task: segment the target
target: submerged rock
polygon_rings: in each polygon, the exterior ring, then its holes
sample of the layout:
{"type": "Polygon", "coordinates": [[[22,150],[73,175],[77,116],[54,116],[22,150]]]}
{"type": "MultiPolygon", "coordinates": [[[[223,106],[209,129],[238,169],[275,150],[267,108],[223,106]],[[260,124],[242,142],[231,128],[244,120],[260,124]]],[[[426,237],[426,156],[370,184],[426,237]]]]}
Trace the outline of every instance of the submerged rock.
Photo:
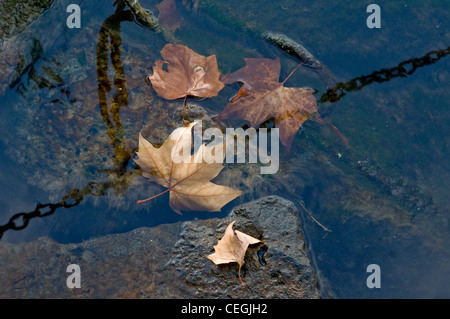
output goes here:
{"type": "Polygon", "coordinates": [[[335,77],[329,68],[324,65],[317,59],[304,47],[290,38],[283,34],[279,33],[270,32],[266,32],[261,36],[265,39],[271,42],[284,51],[293,56],[297,58],[304,63],[306,67],[310,67],[316,71],[320,77],[326,88],[329,89],[336,85],[336,81],[335,77]]]}
{"type": "Polygon", "coordinates": [[[224,219],[214,219],[203,221],[193,221],[185,222],[181,225],[179,238],[175,244],[168,264],[175,267],[177,273],[184,278],[185,284],[183,291],[188,297],[237,298],[318,298],[317,279],[307,253],[304,238],[302,233],[297,211],[293,203],[276,196],[270,196],[237,207],[224,219]],[[226,226],[235,219],[234,228],[261,240],[262,244],[251,246],[247,251],[243,268],[245,287],[241,287],[237,277],[238,268],[237,264],[229,264],[217,266],[204,257],[214,251],[213,247],[223,235],[226,226]]]}
{"type": "Polygon", "coordinates": [[[0,3],[0,11],[2,18],[0,22],[0,42],[1,44],[1,39],[15,35],[21,32],[35,20],[36,20],[45,9],[49,8],[52,2],[51,0],[27,0],[18,2],[16,1],[6,0],[1,2],[0,3]]]}
{"type": "Polygon", "coordinates": [[[309,259],[296,208],[293,203],[276,196],[270,196],[237,207],[226,217],[182,222],[149,228],[139,228],[129,232],[90,239],[78,244],[60,244],[48,238],[41,238],[32,242],[16,244],[0,243],[0,298],[320,298],[315,271],[309,259]],[[246,284],[243,288],[237,276],[238,267],[236,263],[216,265],[206,258],[221,237],[227,225],[236,219],[234,228],[260,239],[263,243],[248,247],[241,275],[246,284]],[[79,264],[81,272],[81,288],[67,288],[66,282],[68,275],[66,269],[69,264],[79,264]]]}

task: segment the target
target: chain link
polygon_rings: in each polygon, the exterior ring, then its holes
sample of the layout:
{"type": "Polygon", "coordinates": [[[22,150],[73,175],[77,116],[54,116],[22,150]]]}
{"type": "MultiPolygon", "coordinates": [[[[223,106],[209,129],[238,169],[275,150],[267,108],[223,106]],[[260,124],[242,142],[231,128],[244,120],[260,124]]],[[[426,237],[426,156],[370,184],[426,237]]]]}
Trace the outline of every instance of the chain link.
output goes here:
{"type": "MultiPolygon", "coordinates": [[[[99,196],[103,196],[108,188],[120,185],[123,186],[119,178],[117,182],[111,181],[101,183],[93,181],[89,183],[82,189],[71,189],[62,199],[59,203],[51,204],[37,204],[34,211],[27,213],[24,212],[13,215],[5,225],[0,225],[0,240],[7,229],[19,230],[24,229],[32,218],[50,216],[60,207],[68,208],[73,207],[81,203],[86,195],[99,196]]],[[[106,50],[110,48],[109,44],[119,47],[121,46],[120,31],[120,23],[123,21],[132,21],[133,17],[130,11],[124,11],[125,4],[119,3],[114,14],[108,17],[103,24],[100,32],[98,48],[106,50]]],[[[126,166],[134,150],[128,151],[124,151],[117,146],[116,136],[117,132],[112,128],[112,124],[109,118],[109,114],[106,111],[102,116],[108,128],[108,134],[110,134],[112,145],[117,153],[121,155],[116,162],[118,169],[117,176],[120,177],[126,173],[126,166]]],[[[111,59],[117,74],[113,81],[124,78],[121,62],[120,50],[115,50],[111,49],[111,59]]],[[[108,66],[108,61],[101,60],[103,50],[99,50],[97,54],[97,71],[99,71],[99,65],[102,66],[104,62],[108,66]]],[[[110,84],[107,77],[99,78],[100,84],[100,88],[110,84]]],[[[121,95],[115,98],[120,100],[126,93],[126,87],[122,86],[121,95]]],[[[121,129],[120,119],[116,119],[117,131],[121,129]]],[[[101,106],[104,105],[104,110],[108,107],[103,103],[99,96],[101,106]]],[[[106,75],[108,72],[107,67],[102,71],[106,75]]],[[[118,110],[116,106],[116,112],[118,115],[118,110]]],[[[103,92],[106,98],[106,91],[103,92]]],[[[124,80],[120,82],[124,85],[124,80]]]]}
{"type": "MultiPolygon", "coordinates": [[[[405,77],[415,72],[417,68],[434,63],[450,53],[450,47],[443,50],[432,51],[420,58],[416,58],[405,61],[393,68],[376,71],[369,75],[356,78],[344,83],[339,83],[321,96],[320,102],[334,102],[338,101],[348,92],[362,89],[365,86],[374,82],[385,82],[397,77],[405,77]]],[[[99,182],[89,182],[84,189],[71,189],[63,198],[60,203],[52,204],[37,204],[34,211],[27,213],[23,212],[13,215],[5,225],[0,225],[0,240],[5,232],[10,229],[15,230],[21,230],[27,227],[30,220],[37,217],[40,218],[54,214],[55,210],[61,207],[69,208],[78,205],[88,193],[93,196],[102,196],[108,188],[112,186],[111,182],[97,183],[99,182]]]]}
{"type": "Polygon", "coordinates": [[[385,82],[397,77],[405,77],[415,72],[418,68],[435,63],[436,62],[450,53],[450,47],[445,49],[432,51],[423,56],[424,57],[410,59],[399,64],[395,67],[388,69],[382,69],[378,71],[375,71],[369,75],[358,77],[344,83],[339,83],[322,95],[319,101],[324,103],[327,102],[337,102],[348,92],[360,90],[365,86],[374,82],[385,82]]]}
{"type": "Polygon", "coordinates": [[[6,224],[0,226],[0,240],[6,230],[21,230],[27,227],[30,220],[37,217],[42,218],[53,214],[59,207],[69,208],[78,205],[83,200],[86,195],[99,196],[104,195],[107,189],[111,186],[110,182],[99,183],[97,182],[89,182],[82,190],[78,189],[71,189],[63,198],[60,203],[37,204],[35,210],[27,213],[21,212],[13,215],[6,224]]]}

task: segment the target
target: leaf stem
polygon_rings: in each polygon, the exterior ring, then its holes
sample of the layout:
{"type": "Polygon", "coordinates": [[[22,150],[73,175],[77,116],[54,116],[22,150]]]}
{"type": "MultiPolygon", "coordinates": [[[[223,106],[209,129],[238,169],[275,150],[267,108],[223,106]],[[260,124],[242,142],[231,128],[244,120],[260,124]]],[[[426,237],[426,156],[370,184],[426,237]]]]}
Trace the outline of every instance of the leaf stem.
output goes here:
{"type": "Polygon", "coordinates": [[[137,203],[139,204],[155,198],[169,191],[170,191],[176,186],[185,180],[189,178],[196,173],[201,169],[209,163],[205,163],[198,168],[191,174],[184,178],[178,181],[174,184],[164,191],[158,194],[144,200],[138,200],[137,203]]]}
{"type": "Polygon", "coordinates": [[[286,78],[281,84],[284,85],[284,84],[293,74],[303,63],[304,62],[300,63],[293,69],[293,70],[286,78]]]}
{"type": "Polygon", "coordinates": [[[239,268],[238,272],[239,278],[241,282],[241,286],[243,287],[245,286],[245,282],[242,280],[241,275],[241,269],[242,265],[239,264],[239,268]]]}
{"type": "Polygon", "coordinates": [[[172,188],[173,187],[169,187],[169,188],[162,192],[158,194],[143,200],[138,200],[137,203],[140,204],[144,202],[148,201],[157,197],[171,190],[172,188]]]}
{"type": "Polygon", "coordinates": [[[182,120],[185,120],[185,114],[186,106],[187,96],[188,96],[187,94],[184,98],[184,102],[183,103],[181,117],[182,115],[182,120]]]}

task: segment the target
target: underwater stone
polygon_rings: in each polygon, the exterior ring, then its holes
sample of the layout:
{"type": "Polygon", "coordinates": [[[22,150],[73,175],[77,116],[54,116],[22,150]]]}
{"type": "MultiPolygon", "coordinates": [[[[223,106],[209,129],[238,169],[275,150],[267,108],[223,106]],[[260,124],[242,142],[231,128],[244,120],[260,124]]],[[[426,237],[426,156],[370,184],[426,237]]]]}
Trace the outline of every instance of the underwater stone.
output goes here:
{"type": "Polygon", "coordinates": [[[17,244],[0,242],[0,298],[227,298],[320,298],[315,271],[308,256],[297,210],[293,203],[276,196],[269,196],[237,207],[231,211],[227,217],[165,224],[150,228],[142,227],[126,233],[103,236],[72,244],[60,244],[48,238],[40,238],[31,242],[17,244]],[[216,265],[206,258],[223,234],[226,227],[232,220],[236,220],[235,228],[261,239],[263,243],[248,248],[242,273],[246,286],[242,287],[237,276],[238,264],[216,265]],[[71,263],[78,263],[81,271],[81,289],[68,289],[66,285],[66,267],[71,263]],[[263,257],[266,264],[261,264],[258,252],[262,246],[267,249],[263,257]]]}

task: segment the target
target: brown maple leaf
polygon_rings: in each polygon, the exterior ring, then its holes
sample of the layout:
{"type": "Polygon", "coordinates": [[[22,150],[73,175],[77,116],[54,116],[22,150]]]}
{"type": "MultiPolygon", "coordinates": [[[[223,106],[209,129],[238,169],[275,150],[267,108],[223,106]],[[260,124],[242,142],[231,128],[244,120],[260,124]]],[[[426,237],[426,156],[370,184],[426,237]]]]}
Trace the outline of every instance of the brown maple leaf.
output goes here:
{"type": "Polygon", "coordinates": [[[240,272],[241,268],[244,263],[244,257],[247,249],[249,245],[254,244],[262,242],[255,238],[232,228],[235,220],[228,225],[222,238],[214,248],[215,252],[206,257],[216,264],[222,264],[234,262],[237,262],[239,266],[239,278],[241,281],[242,285],[245,285],[241,278],[240,272]]]}
{"type": "Polygon", "coordinates": [[[250,122],[251,127],[256,127],[262,123],[272,118],[275,118],[275,126],[279,128],[280,138],[283,145],[289,150],[296,133],[305,121],[312,115],[318,112],[316,100],[312,94],[313,90],[305,88],[293,88],[283,87],[286,81],[298,67],[280,84],[279,79],[281,66],[278,58],[274,60],[265,58],[245,58],[246,66],[231,74],[222,77],[223,82],[227,84],[235,82],[242,82],[243,84],[238,92],[229,102],[222,112],[214,118],[219,120],[234,118],[244,119],[250,122]]]}
{"type": "Polygon", "coordinates": [[[173,32],[181,27],[181,19],[177,11],[176,4],[174,0],[164,0],[156,6],[158,8],[159,12],[158,20],[160,24],[161,24],[169,30],[173,32]]]}
{"type": "Polygon", "coordinates": [[[161,55],[165,61],[159,60],[155,62],[155,66],[153,69],[153,75],[148,77],[158,95],[169,100],[184,98],[188,96],[205,97],[210,97],[217,96],[219,91],[224,87],[224,83],[219,80],[220,74],[217,63],[216,56],[212,55],[207,57],[198,54],[184,45],[166,44],[161,51],[161,55]],[[167,71],[163,70],[164,65],[167,65],[167,71]]]}
{"type": "Polygon", "coordinates": [[[210,145],[203,144],[195,153],[191,155],[191,130],[196,121],[185,127],[175,129],[161,147],[157,149],[140,135],[139,144],[138,158],[134,160],[143,170],[142,175],[167,188],[164,192],[144,200],[138,201],[139,204],[170,191],[169,206],[180,215],[182,210],[189,211],[195,210],[206,211],[220,211],[222,206],[242,194],[242,192],[229,187],[214,184],[209,181],[219,174],[223,167],[222,163],[217,163],[214,156],[224,144],[210,145]],[[188,150],[188,153],[180,155],[183,150],[188,150]]]}

